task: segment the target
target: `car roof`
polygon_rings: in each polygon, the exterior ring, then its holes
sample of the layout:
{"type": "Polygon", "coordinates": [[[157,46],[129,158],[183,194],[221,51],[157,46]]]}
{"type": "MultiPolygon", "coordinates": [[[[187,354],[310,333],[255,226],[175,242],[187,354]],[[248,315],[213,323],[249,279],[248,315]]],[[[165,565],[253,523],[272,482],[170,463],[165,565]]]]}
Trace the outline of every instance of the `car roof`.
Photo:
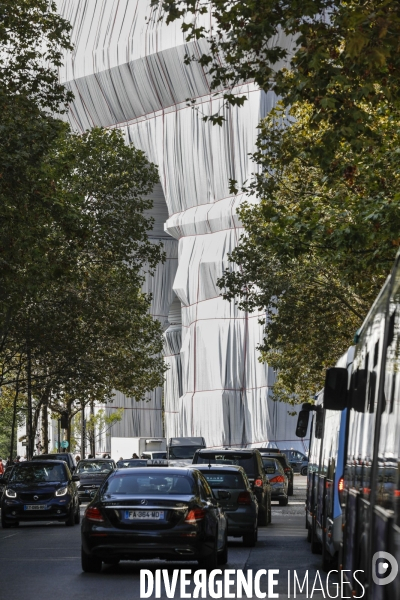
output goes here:
{"type": "Polygon", "coordinates": [[[243,468],[241,466],[237,465],[227,465],[211,464],[210,466],[206,464],[194,464],[189,468],[193,468],[197,469],[202,472],[204,471],[206,472],[218,470],[216,471],[221,471],[241,472],[241,473],[245,472],[243,468]]]}
{"type": "MultiPolygon", "coordinates": [[[[54,463],[62,465],[66,465],[64,460],[54,459],[35,459],[35,464],[37,463],[41,463],[54,465],[54,463]]],[[[31,464],[32,461],[23,461],[18,463],[17,464],[16,462],[14,466],[23,466],[27,464],[31,464]]]]}
{"type": "Polygon", "coordinates": [[[90,458],[86,459],[80,459],[79,462],[84,462],[91,461],[89,462],[104,461],[113,461],[113,459],[105,458],[90,458]]]}
{"type": "Polygon", "coordinates": [[[186,467],[147,467],[143,467],[129,468],[118,469],[113,473],[120,473],[127,474],[131,473],[137,475],[141,473],[150,473],[155,475],[158,474],[162,475],[187,474],[191,475],[193,470],[186,467]]]}
{"type": "Polygon", "coordinates": [[[236,449],[230,448],[224,449],[226,448],[223,448],[219,449],[202,449],[197,451],[198,454],[217,453],[237,453],[250,454],[254,453],[254,452],[259,449],[240,449],[242,448],[236,449]]]}

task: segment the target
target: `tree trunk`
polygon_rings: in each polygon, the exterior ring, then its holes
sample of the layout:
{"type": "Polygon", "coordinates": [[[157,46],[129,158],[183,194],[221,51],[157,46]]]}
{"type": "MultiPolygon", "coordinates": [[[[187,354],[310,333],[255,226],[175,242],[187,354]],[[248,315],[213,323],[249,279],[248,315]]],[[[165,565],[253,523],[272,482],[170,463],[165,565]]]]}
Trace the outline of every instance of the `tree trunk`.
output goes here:
{"type": "Polygon", "coordinates": [[[48,405],[47,401],[43,404],[42,411],[42,430],[43,450],[44,454],[47,454],[49,450],[48,449],[49,445],[48,428],[48,405]]]}
{"type": "Polygon", "coordinates": [[[68,442],[68,446],[67,451],[71,453],[71,422],[72,418],[71,413],[72,403],[68,402],[67,406],[68,418],[68,427],[66,431],[66,438],[68,442]]]}
{"type": "Polygon", "coordinates": [[[13,460],[14,449],[15,437],[15,428],[16,424],[17,406],[17,402],[19,394],[19,376],[20,372],[19,370],[16,383],[14,400],[13,405],[13,412],[12,429],[11,434],[10,451],[9,458],[12,463],[13,460]]]}
{"type": "MultiPolygon", "coordinates": [[[[95,457],[95,426],[93,426],[93,429],[91,433],[91,438],[90,443],[91,449],[91,453],[94,459],[95,457]]],[[[94,403],[92,400],[90,403],[90,412],[92,417],[94,417],[94,403]]]]}

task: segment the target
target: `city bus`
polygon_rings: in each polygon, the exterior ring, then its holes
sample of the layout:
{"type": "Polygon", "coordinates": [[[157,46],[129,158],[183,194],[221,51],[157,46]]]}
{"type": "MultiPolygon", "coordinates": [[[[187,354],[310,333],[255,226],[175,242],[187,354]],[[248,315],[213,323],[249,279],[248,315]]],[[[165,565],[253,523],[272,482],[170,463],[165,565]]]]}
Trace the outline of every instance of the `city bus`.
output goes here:
{"type": "MultiPolygon", "coordinates": [[[[346,430],[348,419],[348,412],[347,407],[339,409],[331,405],[327,408],[324,402],[324,389],[316,395],[315,405],[307,404],[303,405],[303,409],[306,413],[302,418],[308,420],[307,412],[313,414],[311,429],[308,472],[307,477],[306,516],[307,539],[311,544],[311,553],[322,553],[322,569],[328,571],[337,567],[339,549],[342,538],[342,512],[339,496],[339,481],[343,478],[344,468],[346,430]]],[[[336,367],[347,369],[349,381],[350,379],[354,349],[352,346],[339,360],[336,367]]]]}
{"type": "MultiPolygon", "coordinates": [[[[353,597],[363,597],[369,600],[390,600],[400,598],[400,577],[398,573],[400,562],[400,253],[391,273],[356,336],[350,383],[347,368],[337,367],[327,370],[324,392],[324,403],[339,411],[347,410],[347,421],[344,431],[344,465],[343,476],[337,483],[342,514],[343,535],[339,551],[339,565],[344,581],[348,582],[353,597]]],[[[299,412],[298,433],[303,429],[310,411],[299,412]]]]}

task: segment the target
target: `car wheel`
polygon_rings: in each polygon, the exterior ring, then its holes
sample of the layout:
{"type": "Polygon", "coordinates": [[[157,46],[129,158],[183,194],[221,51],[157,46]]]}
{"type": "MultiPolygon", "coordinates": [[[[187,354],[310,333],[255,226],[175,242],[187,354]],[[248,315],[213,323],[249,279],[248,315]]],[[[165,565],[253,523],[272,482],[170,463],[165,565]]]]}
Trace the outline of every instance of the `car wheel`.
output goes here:
{"type": "Polygon", "coordinates": [[[288,491],[288,496],[293,496],[293,482],[291,482],[290,484],[289,482],[288,491]]]}
{"type": "Polygon", "coordinates": [[[286,498],[279,499],[279,505],[282,506],[287,506],[288,504],[288,497],[284,497],[286,498]]]}
{"type": "Polygon", "coordinates": [[[10,528],[12,527],[12,524],[7,521],[3,515],[3,511],[2,510],[1,519],[1,524],[3,529],[10,528]]]}
{"type": "Polygon", "coordinates": [[[226,565],[228,561],[228,548],[227,531],[225,534],[224,546],[222,550],[218,553],[218,564],[221,565],[226,565]]]}
{"type": "Polygon", "coordinates": [[[303,467],[301,470],[301,475],[303,476],[307,476],[307,472],[308,468],[307,467],[303,467]]]}
{"type": "Polygon", "coordinates": [[[243,535],[243,545],[246,547],[253,547],[256,545],[258,537],[258,531],[257,524],[255,524],[255,527],[252,533],[243,535]]]}
{"type": "Polygon", "coordinates": [[[198,561],[200,568],[205,569],[209,571],[216,569],[218,565],[218,561],[217,540],[217,535],[214,541],[213,551],[212,552],[209,556],[203,557],[200,559],[198,561]]]}
{"type": "Polygon", "coordinates": [[[308,525],[307,530],[307,542],[311,543],[311,529],[308,525]]]}
{"type": "Polygon", "coordinates": [[[261,506],[258,515],[258,523],[260,526],[264,526],[268,525],[268,505],[264,505],[261,510],[261,506]]]}
{"type": "Polygon", "coordinates": [[[81,564],[83,572],[93,573],[97,573],[101,572],[102,566],[102,562],[100,558],[90,556],[84,552],[83,547],[81,550],[81,564]]]}
{"type": "Polygon", "coordinates": [[[74,526],[75,522],[75,514],[74,507],[71,507],[68,517],[65,522],[65,525],[68,526],[74,526]]]}
{"type": "Polygon", "coordinates": [[[80,507],[78,502],[77,507],[77,511],[76,509],[74,520],[75,524],[79,524],[80,522],[80,507]]]}
{"type": "Polygon", "coordinates": [[[311,535],[311,553],[314,554],[321,554],[322,548],[320,543],[317,537],[314,526],[312,526],[311,535]]]}

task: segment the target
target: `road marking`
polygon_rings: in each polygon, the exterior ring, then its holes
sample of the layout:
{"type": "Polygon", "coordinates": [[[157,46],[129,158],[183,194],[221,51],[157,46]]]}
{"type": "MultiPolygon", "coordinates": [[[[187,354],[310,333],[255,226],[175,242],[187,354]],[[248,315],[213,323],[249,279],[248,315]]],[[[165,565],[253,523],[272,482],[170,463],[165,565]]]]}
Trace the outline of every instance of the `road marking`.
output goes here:
{"type": "Polygon", "coordinates": [[[12,534],[8,536],[3,537],[0,539],[7,539],[11,537],[13,537],[17,535],[17,532],[16,534],[12,534]]]}

